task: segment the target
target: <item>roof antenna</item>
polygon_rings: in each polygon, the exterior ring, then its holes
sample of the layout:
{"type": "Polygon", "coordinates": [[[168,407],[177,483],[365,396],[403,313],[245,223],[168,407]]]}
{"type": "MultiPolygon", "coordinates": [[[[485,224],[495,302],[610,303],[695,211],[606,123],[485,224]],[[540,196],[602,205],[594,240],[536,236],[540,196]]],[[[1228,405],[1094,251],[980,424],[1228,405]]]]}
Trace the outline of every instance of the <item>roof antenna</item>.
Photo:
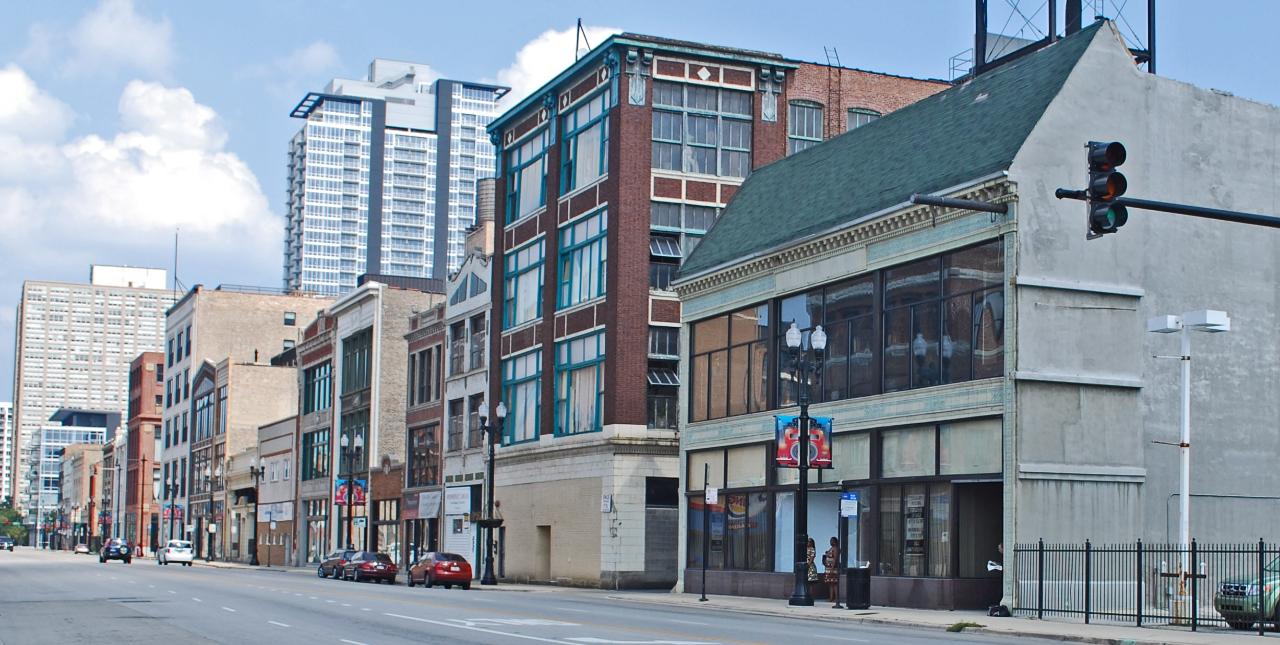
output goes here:
{"type": "Polygon", "coordinates": [[[582,48],[581,45],[585,45],[588,52],[591,47],[588,41],[586,32],[582,24],[581,18],[578,18],[575,36],[575,62],[579,59],[582,52],[582,48]]]}

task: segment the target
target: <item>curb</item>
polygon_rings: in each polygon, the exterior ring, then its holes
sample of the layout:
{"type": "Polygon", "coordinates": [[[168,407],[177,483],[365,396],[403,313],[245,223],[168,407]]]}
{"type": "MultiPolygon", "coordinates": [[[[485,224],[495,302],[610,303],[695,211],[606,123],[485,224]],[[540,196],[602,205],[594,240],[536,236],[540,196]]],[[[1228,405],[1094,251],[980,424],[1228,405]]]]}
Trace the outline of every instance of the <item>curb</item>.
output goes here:
{"type": "MultiPolygon", "coordinates": [[[[981,627],[968,627],[962,632],[1001,636],[1008,636],[1100,645],[1180,645],[1186,641],[1171,641],[1160,639],[1138,639],[1037,632],[1032,630],[995,628],[985,625],[981,627]]],[[[807,620],[814,620],[829,623],[849,623],[914,628],[924,630],[946,630],[946,625],[895,619],[858,616],[841,617],[823,614],[805,615],[786,611],[740,607],[729,605],[711,605],[717,609],[733,613],[791,618],[801,617],[807,620]]],[[[670,606],[683,606],[689,603],[610,594],[607,599],[670,606]]],[[[1020,620],[1015,618],[1002,620],[1020,620]]]]}

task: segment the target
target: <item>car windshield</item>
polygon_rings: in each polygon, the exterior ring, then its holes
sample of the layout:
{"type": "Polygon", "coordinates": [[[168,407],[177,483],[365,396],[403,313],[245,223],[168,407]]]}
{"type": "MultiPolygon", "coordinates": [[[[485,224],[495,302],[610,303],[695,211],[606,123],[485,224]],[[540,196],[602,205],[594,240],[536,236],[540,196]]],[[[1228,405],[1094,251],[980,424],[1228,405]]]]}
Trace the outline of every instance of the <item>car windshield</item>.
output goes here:
{"type": "Polygon", "coordinates": [[[124,546],[124,540],[119,538],[112,538],[108,544],[112,546],[124,546]]]}
{"type": "Polygon", "coordinates": [[[463,557],[457,554],[449,553],[437,553],[437,559],[441,561],[458,562],[464,562],[465,560],[463,557]]]}
{"type": "Polygon", "coordinates": [[[1265,567],[1264,568],[1265,571],[1274,572],[1280,572],[1280,556],[1270,561],[1272,562],[1265,567]]]}
{"type": "Polygon", "coordinates": [[[381,553],[376,554],[376,558],[379,562],[388,563],[392,563],[392,561],[388,554],[381,553]]]}
{"type": "Polygon", "coordinates": [[[191,548],[191,543],[186,541],[173,540],[168,543],[168,547],[172,548],[187,549],[191,548]]]}

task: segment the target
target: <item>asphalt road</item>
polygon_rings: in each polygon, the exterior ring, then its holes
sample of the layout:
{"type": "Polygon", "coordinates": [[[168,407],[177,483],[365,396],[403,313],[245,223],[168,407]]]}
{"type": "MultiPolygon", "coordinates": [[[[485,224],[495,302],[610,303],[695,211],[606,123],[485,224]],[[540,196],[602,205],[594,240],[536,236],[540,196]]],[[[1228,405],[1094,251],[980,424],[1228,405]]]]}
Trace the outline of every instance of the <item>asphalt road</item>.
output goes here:
{"type": "Polygon", "coordinates": [[[807,621],[799,618],[758,616],[631,602],[588,590],[523,591],[495,589],[450,590],[392,585],[336,581],[292,572],[176,566],[161,567],[148,560],[99,563],[96,557],[20,549],[0,554],[0,645],[69,643],[190,644],[217,643],[282,645],[440,643],[512,644],[536,642],[569,645],[741,645],[763,643],[886,643],[922,645],[939,643],[1022,643],[1026,639],[998,638],[991,635],[807,621]]]}

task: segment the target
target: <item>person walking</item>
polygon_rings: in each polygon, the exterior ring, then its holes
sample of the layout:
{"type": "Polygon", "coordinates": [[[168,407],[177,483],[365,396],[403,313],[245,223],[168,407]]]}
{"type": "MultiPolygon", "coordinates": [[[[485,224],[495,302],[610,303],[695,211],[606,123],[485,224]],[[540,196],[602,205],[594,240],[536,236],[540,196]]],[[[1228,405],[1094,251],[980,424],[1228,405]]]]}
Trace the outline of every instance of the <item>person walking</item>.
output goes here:
{"type": "Polygon", "coordinates": [[[838,591],[839,577],[839,573],[838,569],[840,553],[838,537],[830,537],[830,548],[823,554],[824,577],[829,593],[829,600],[834,603],[838,602],[839,595],[838,591]]]}

